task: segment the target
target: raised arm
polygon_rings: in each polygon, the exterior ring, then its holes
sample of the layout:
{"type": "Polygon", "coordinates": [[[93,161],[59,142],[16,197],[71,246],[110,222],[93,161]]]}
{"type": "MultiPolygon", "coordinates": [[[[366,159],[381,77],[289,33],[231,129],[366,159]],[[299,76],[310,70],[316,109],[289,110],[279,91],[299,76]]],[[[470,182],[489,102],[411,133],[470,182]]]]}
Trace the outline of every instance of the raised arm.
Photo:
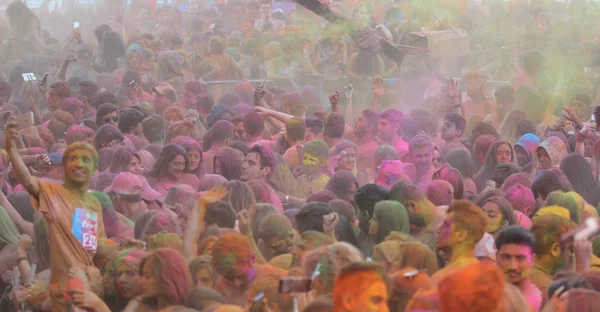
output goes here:
{"type": "Polygon", "coordinates": [[[37,198],[39,197],[40,189],[39,181],[36,177],[32,176],[19,154],[17,143],[20,138],[20,134],[17,129],[17,124],[15,120],[11,119],[5,124],[5,147],[7,151],[10,162],[12,163],[18,179],[29,194],[37,198]]]}
{"type": "Polygon", "coordinates": [[[190,217],[187,222],[184,232],[183,239],[183,255],[187,262],[197,256],[198,248],[198,240],[200,236],[204,231],[206,227],[206,223],[204,217],[208,206],[222,199],[227,195],[228,191],[223,188],[214,188],[206,193],[196,200],[190,217]]]}

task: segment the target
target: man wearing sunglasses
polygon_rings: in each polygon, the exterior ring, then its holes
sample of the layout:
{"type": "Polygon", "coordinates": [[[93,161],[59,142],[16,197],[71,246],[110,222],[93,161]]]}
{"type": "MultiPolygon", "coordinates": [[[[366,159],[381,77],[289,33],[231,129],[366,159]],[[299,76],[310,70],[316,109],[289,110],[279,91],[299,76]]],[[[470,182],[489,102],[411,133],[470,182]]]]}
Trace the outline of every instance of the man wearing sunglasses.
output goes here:
{"type": "Polygon", "coordinates": [[[114,104],[106,103],[99,106],[96,115],[96,123],[98,128],[105,124],[112,124],[116,127],[118,127],[119,117],[118,112],[118,108],[114,104]]]}

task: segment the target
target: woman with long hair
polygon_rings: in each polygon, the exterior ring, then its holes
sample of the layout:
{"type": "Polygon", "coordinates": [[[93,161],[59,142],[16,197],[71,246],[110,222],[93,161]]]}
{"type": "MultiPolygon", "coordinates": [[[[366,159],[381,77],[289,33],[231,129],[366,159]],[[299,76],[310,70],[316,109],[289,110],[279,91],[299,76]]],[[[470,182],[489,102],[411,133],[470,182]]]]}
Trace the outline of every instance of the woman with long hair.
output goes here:
{"type": "Polygon", "coordinates": [[[129,172],[138,175],[142,174],[141,163],[141,158],[134,149],[122,147],[115,151],[115,153],[112,159],[111,167],[109,169],[111,173],[117,174],[121,172],[129,172]]]}
{"type": "Polygon", "coordinates": [[[484,164],[480,171],[475,175],[474,180],[477,186],[479,191],[483,190],[486,186],[487,181],[492,180],[493,171],[496,166],[502,163],[513,162],[515,157],[512,145],[506,140],[496,140],[490,147],[487,153],[484,164]]]}
{"type": "Polygon", "coordinates": [[[407,209],[399,202],[386,200],[387,201],[382,201],[376,204],[374,210],[374,214],[370,221],[369,232],[368,231],[369,236],[373,237],[376,244],[378,244],[384,241],[387,236],[393,231],[409,234],[410,229],[407,209]]]}
{"type": "Polygon", "coordinates": [[[159,310],[172,306],[183,305],[185,302],[185,296],[192,290],[192,279],[187,264],[183,258],[177,251],[167,248],[160,248],[151,253],[140,263],[139,270],[141,276],[142,294],[142,302],[151,308],[159,310]]]}
{"type": "Polygon", "coordinates": [[[582,155],[576,154],[570,154],[562,159],[560,163],[560,168],[565,174],[571,183],[573,190],[584,198],[587,203],[595,207],[597,207],[600,202],[600,184],[594,177],[588,161],[582,155]]]}
{"type": "Polygon", "coordinates": [[[244,182],[235,180],[237,181],[230,181],[224,184],[224,188],[228,190],[227,200],[231,205],[237,214],[238,213],[245,209],[248,211],[250,217],[253,217],[256,213],[256,201],[254,193],[252,189],[249,185],[244,182]]]}
{"type": "Polygon", "coordinates": [[[170,143],[176,144],[182,147],[187,151],[188,155],[189,162],[186,168],[185,173],[194,174],[200,181],[206,173],[204,163],[203,150],[199,143],[191,137],[185,136],[178,136],[173,139],[170,143]]]}
{"type": "Polygon", "coordinates": [[[452,167],[458,170],[462,176],[463,180],[464,189],[465,197],[469,198],[474,196],[478,194],[478,190],[476,185],[474,181],[473,181],[474,163],[469,152],[464,148],[456,148],[449,151],[445,156],[446,162],[452,167]]]}
{"type": "Polygon", "coordinates": [[[453,189],[453,198],[456,200],[463,199],[465,195],[465,191],[464,186],[463,179],[460,171],[448,165],[444,165],[437,171],[433,175],[433,180],[440,179],[438,180],[443,180],[448,182],[452,185],[453,189]]]}
{"type": "Polygon", "coordinates": [[[359,186],[358,180],[356,178],[350,171],[342,170],[335,173],[329,180],[326,186],[325,185],[325,190],[330,191],[336,195],[338,199],[341,199],[353,204],[354,200],[354,196],[359,186]]]}
{"type": "Polygon", "coordinates": [[[142,287],[140,269],[140,264],[143,259],[147,257],[147,253],[141,249],[131,248],[117,252],[116,259],[114,262],[115,272],[114,272],[116,288],[116,298],[115,302],[117,306],[113,307],[119,311],[122,310],[128,311],[142,304],[142,287]]]}
{"type": "Polygon", "coordinates": [[[183,147],[175,144],[169,144],[163,148],[155,165],[147,175],[148,182],[153,188],[164,196],[166,196],[170,187],[177,184],[186,184],[197,190],[199,186],[199,180],[195,175],[184,172],[188,166],[189,161],[188,154],[183,147]]]}
{"type": "Polygon", "coordinates": [[[113,73],[116,69],[124,68],[125,62],[126,51],[124,42],[120,35],[116,32],[111,30],[104,32],[102,39],[102,50],[100,54],[103,63],[103,67],[102,72],[107,73],[113,73]]]}
{"type": "Polygon", "coordinates": [[[509,201],[503,197],[499,196],[492,196],[484,201],[481,207],[482,207],[487,224],[486,232],[494,236],[498,231],[508,226],[516,224],[516,219],[513,210],[513,208],[509,201]]]}
{"type": "Polygon", "coordinates": [[[214,159],[214,173],[225,177],[228,181],[239,180],[241,176],[241,166],[244,160],[240,157],[240,153],[232,148],[226,147],[220,150],[215,154],[214,159]]]}
{"type": "Polygon", "coordinates": [[[6,13],[10,27],[9,38],[11,39],[13,48],[12,55],[19,58],[27,54],[42,54],[45,47],[43,40],[43,32],[40,21],[24,2],[20,1],[12,1],[6,8],[6,13]]]}

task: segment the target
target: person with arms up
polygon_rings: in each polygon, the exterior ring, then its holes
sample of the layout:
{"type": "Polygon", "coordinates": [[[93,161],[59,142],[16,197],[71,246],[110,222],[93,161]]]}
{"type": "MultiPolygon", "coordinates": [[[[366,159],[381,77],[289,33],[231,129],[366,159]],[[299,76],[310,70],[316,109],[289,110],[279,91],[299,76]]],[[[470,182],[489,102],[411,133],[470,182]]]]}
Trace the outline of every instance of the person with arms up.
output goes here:
{"type": "Polygon", "coordinates": [[[88,192],[88,185],[91,177],[98,169],[98,156],[96,151],[91,145],[79,142],[71,144],[65,151],[63,156],[64,184],[60,185],[43,181],[31,175],[28,169],[19,155],[16,142],[19,138],[16,120],[10,119],[5,126],[6,141],[5,145],[9,158],[19,180],[30,195],[34,208],[40,212],[48,223],[49,243],[53,247],[50,252],[51,271],[50,286],[50,297],[52,301],[52,312],[66,311],[63,289],[68,280],[68,271],[73,267],[85,267],[94,265],[93,259],[96,254],[105,258],[120,248],[136,247],[140,248],[145,246],[143,242],[130,239],[119,245],[106,245],[106,236],[103,224],[102,209],[97,199],[88,192]]]}

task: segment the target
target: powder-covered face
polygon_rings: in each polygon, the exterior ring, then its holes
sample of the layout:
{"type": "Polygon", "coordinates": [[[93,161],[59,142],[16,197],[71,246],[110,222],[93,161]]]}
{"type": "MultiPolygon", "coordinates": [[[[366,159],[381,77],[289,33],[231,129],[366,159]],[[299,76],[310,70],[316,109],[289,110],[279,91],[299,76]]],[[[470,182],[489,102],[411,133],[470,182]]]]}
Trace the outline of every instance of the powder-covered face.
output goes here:
{"type": "Polygon", "coordinates": [[[127,63],[128,67],[133,69],[134,70],[140,70],[142,67],[142,59],[139,54],[135,51],[133,52],[131,52],[127,57],[127,63]]]}
{"type": "Polygon", "coordinates": [[[141,279],[142,291],[143,296],[147,298],[153,298],[157,297],[160,292],[159,288],[158,290],[157,272],[154,272],[151,264],[152,260],[151,259],[145,263],[143,269],[143,274],[141,279]]]}
{"type": "Polygon", "coordinates": [[[355,168],[357,159],[357,153],[356,149],[350,147],[346,149],[341,153],[345,153],[340,158],[338,162],[338,169],[343,170],[351,171],[355,168]]]}
{"type": "Polygon", "coordinates": [[[246,289],[249,288],[252,282],[256,277],[256,271],[254,268],[253,264],[249,262],[243,263],[237,262],[233,264],[235,271],[235,275],[227,278],[238,287],[242,289],[246,289]]]}
{"type": "Polygon", "coordinates": [[[381,138],[382,140],[387,141],[391,141],[397,134],[397,130],[394,126],[395,124],[386,119],[382,118],[379,121],[377,136],[381,138]]]}
{"type": "Polygon", "coordinates": [[[116,267],[116,282],[118,291],[127,299],[134,297],[142,293],[142,289],[141,276],[139,275],[139,271],[136,265],[132,265],[131,263],[126,263],[131,260],[129,260],[126,258],[121,261],[118,261],[116,267]]]}
{"type": "Polygon", "coordinates": [[[195,277],[196,282],[200,285],[208,287],[213,288],[214,284],[211,274],[210,269],[208,268],[203,268],[199,270],[198,271],[194,277],[195,277]]]}
{"type": "Polygon", "coordinates": [[[166,122],[167,124],[167,128],[176,122],[180,121],[181,120],[179,116],[175,113],[173,112],[169,112],[165,117],[166,122]]]}
{"type": "Polygon", "coordinates": [[[441,131],[440,135],[442,139],[447,140],[452,140],[456,138],[458,134],[455,123],[449,120],[444,120],[444,123],[441,129],[441,131]]]}
{"type": "Polygon", "coordinates": [[[493,234],[500,230],[502,226],[503,219],[504,219],[502,214],[497,204],[492,202],[488,202],[483,205],[484,216],[487,222],[487,226],[486,231],[488,233],[493,234]]]}
{"type": "Polygon", "coordinates": [[[242,165],[241,170],[241,181],[247,181],[253,179],[263,179],[263,169],[261,169],[260,158],[260,154],[252,152],[248,154],[245,159],[242,165]]]}
{"type": "Polygon", "coordinates": [[[512,152],[510,146],[507,144],[501,144],[497,147],[496,152],[496,158],[497,164],[506,163],[510,162],[511,160],[512,152]]]}
{"type": "Polygon", "coordinates": [[[353,307],[351,311],[372,312],[385,312],[389,311],[387,306],[388,294],[386,286],[384,282],[379,280],[370,285],[363,291],[360,292],[358,297],[353,300],[353,307]]]}
{"type": "Polygon", "coordinates": [[[417,172],[424,173],[431,169],[432,164],[433,152],[433,148],[430,146],[425,146],[427,147],[415,148],[410,151],[410,154],[417,172]]]}
{"type": "Polygon", "coordinates": [[[538,148],[536,151],[536,156],[540,164],[541,169],[547,170],[551,168],[552,164],[551,160],[547,152],[544,148],[538,148]]]}
{"type": "Polygon", "coordinates": [[[64,167],[66,180],[77,183],[87,183],[96,170],[93,158],[92,152],[84,149],[78,149],[71,152],[66,160],[64,167]]]}
{"type": "Polygon", "coordinates": [[[169,162],[167,173],[168,173],[169,177],[177,179],[178,178],[182,175],[186,165],[185,158],[183,155],[178,154],[174,159],[169,162]]]}
{"type": "Polygon", "coordinates": [[[193,171],[197,169],[199,165],[201,156],[199,151],[195,150],[190,150],[188,153],[189,164],[188,165],[188,171],[193,171]]]}
{"type": "Polygon", "coordinates": [[[518,284],[524,280],[528,275],[529,270],[533,267],[533,253],[530,246],[517,244],[503,244],[497,252],[496,261],[497,266],[504,271],[506,280],[514,284],[518,284]]]}
{"type": "Polygon", "coordinates": [[[141,173],[141,167],[140,160],[138,157],[134,156],[135,157],[132,157],[130,162],[128,165],[128,171],[131,173],[136,174],[136,175],[141,173]]]}
{"type": "Polygon", "coordinates": [[[302,163],[304,170],[305,168],[305,173],[309,175],[317,173],[320,169],[323,163],[323,159],[314,156],[310,153],[305,151],[303,154],[303,158],[302,163]]]}

